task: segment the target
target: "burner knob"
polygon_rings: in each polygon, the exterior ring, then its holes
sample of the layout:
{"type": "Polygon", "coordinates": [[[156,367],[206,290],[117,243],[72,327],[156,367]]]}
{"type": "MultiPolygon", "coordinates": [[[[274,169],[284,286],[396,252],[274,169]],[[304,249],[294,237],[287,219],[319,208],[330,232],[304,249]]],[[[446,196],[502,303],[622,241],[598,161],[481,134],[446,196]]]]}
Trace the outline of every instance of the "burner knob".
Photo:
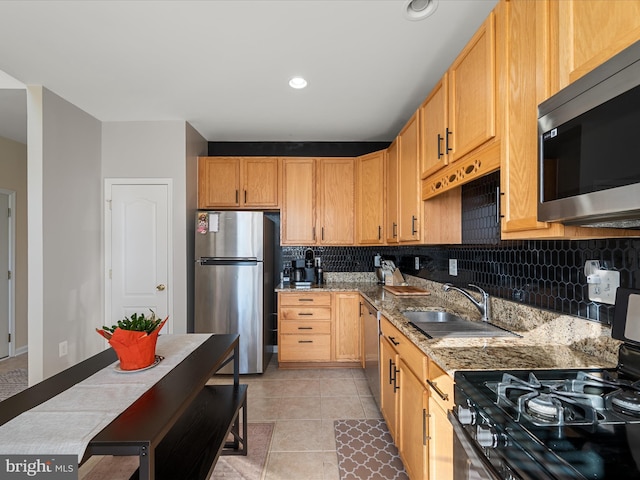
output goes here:
{"type": "Polygon", "coordinates": [[[497,433],[495,433],[494,429],[487,425],[478,425],[476,432],[476,440],[481,447],[486,448],[494,448],[498,447],[499,443],[499,437],[497,433]]]}
{"type": "Polygon", "coordinates": [[[458,414],[458,419],[462,425],[474,425],[476,422],[476,413],[474,409],[470,407],[458,406],[457,412],[458,414]]]}

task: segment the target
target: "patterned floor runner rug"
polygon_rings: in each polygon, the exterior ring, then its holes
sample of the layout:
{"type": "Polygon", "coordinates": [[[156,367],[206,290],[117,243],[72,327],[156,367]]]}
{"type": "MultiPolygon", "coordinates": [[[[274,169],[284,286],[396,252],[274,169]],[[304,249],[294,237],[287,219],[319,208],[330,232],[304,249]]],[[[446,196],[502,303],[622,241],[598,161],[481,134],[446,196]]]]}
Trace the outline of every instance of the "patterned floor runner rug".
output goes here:
{"type": "Polygon", "coordinates": [[[5,399],[27,388],[28,384],[28,375],[26,369],[16,369],[7,372],[0,375],[0,401],[5,399]]]}
{"type": "Polygon", "coordinates": [[[352,420],[336,420],[334,423],[340,480],[409,480],[404,467],[384,420],[374,419],[354,419],[352,420]]]}

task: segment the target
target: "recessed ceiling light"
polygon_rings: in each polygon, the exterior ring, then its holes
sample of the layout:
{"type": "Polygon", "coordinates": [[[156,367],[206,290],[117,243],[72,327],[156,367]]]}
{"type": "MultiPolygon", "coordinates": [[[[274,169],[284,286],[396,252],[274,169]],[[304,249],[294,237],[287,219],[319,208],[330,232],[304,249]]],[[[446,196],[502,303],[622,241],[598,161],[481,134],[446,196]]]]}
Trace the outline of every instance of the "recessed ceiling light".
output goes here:
{"type": "Polygon", "coordinates": [[[438,0],[406,0],[404,4],[404,15],[407,19],[415,21],[425,19],[434,13],[438,4],[438,0]]]}
{"type": "Polygon", "coordinates": [[[306,87],[307,85],[307,81],[302,77],[297,76],[295,77],[294,77],[289,80],[289,84],[292,88],[297,89],[302,89],[306,87]]]}

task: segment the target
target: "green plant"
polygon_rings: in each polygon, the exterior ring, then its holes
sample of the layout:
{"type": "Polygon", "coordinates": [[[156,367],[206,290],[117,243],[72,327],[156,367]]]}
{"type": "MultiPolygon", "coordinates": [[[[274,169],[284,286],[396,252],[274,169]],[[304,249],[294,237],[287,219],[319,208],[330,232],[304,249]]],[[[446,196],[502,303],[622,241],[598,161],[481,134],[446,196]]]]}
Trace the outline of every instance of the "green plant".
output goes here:
{"type": "Polygon", "coordinates": [[[133,313],[130,318],[125,316],[124,320],[119,320],[116,325],[110,327],[104,326],[102,327],[104,331],[109,332],[113,334],[117,327],[123,330],[138,331],[143,331],[150,334],[159,326],[163,319],[157,318],[154,310],[150,310],[151,314],[149,317],[145,317],[144,313],[139,314],[133,313]]]}

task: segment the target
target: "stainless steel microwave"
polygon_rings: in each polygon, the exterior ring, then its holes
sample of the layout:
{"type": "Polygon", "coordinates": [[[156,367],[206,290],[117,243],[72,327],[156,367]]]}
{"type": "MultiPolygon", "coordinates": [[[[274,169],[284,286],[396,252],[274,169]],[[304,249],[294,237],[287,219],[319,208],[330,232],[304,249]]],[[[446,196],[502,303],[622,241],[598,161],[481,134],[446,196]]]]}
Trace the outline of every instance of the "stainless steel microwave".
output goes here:
{"type": "Polygon", "coordinates": [[[539,189],[538,220],[543,221],[555,221],[573,225],[640,229],[640,40],[539,105],[538,110],[539,156],[539,189]]]}

